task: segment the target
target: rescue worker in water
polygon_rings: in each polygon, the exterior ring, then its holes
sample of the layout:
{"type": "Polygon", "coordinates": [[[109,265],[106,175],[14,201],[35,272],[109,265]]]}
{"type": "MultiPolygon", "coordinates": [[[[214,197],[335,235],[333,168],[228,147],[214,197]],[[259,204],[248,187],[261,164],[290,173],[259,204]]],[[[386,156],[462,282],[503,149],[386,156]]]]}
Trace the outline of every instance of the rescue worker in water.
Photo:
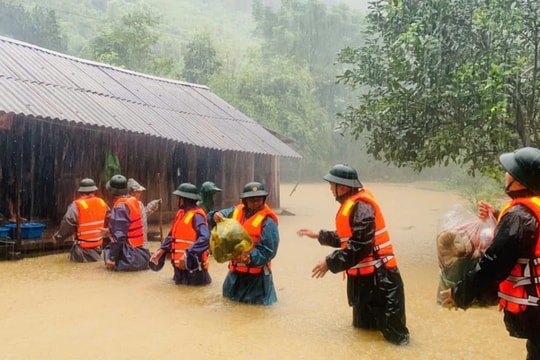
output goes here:
{"type": "Polygon", "coordinates": [[[138,200],[134,197],[129,195],[128,184],[126,177],[122,175],[114,175],[106,184],[107,191],[112,195],[114,204],[111,213],[109,221],[109,229],[111,242],[105,250],[104,255],[105,265],[108,270],[117,271],[137,271],[149,269],[148,262],[150,258],[150,253],[148,249],[144,247],[144,229],[142,213],[138,200]]]}
{"type": "MultiPolygon", "coordinates": [[[[489,291],[494,283],[499,285],[499,307],[504,310],[504,320],[506,328],[512,337],[527,339],[527,360],[540,360],[540,179],[540,150],[532,147],[524,147],[512,153],[504,153],[498,158],[505,171],[505,192],[511,199],[502,209],[498,216],[498,223],[495,229],[493,241],[480,260],[479,264],[452,288],[441,291],[442,305],[448,308],[457,308],[468,309],[476,298],[489,291]]],[[[493,207],[483,207],[489,211],[493,213],[493,207]]]]}
{"type": "Polygon", "coordinates": [[[73,236],[74,242],[70,252],[69,259],[73,262],[94,262],[101,259],[103,240],[103,234],[106,233],[105,228],[105,221],[109,209],[104,200],[96,195],[97,187],[93,179],[89,178],[85,178],[80,181],[78,189],[78,197],[69,205],[58,230],[53,236],[52,240],[55,245],[60,243],[69,237],[73,236]]]}
{"type": "Polygon", "coordinates": [[[152,255],[149,265],[152,270],[159,271],[163,266],[167,253],[171,253],[171,261],[174,271],[173,279],[177,285],[199,286],[211,284],[211,278],[208,271],[209,263],[208,259],[210,234],[204,210],[196,204],[200,198],[197,187],[190,183],[183,183],[172,193],[178,197],[178,211],[173,222],[170,232],[156,252],[152,255]]]}
{"type": "Polygon", "coordinates": [[[317,232],[304,228],[298,229],[297,234],[319,240],[319,244],[339,248],[317,264],[312,271],[312,276],[316,278],[323,277],[329,269],[333,273],[345,271],[347,275],[347,292],[349,304],[353,309],[353,326],[364,329],[379,330],[387,341],[397,345],[409,344],[409,332],[406,326],[404,287],[388,232],[382,212],[372,193],[361,185],[355,169],[345,164],[337,164],[322,178],[330,183],[332,194],[341,205],[336,215],[336,230],[321,230],[317,232]]]}
{"type": "Polygon", "coordinates": [[[251,304],[262,305],[270,305],[278,301],[271,268],[271,260],[276,256],[279,244],[278,218],[266,203],[267,191],[262,183],[254,181],[244,185],[240,204],[230,208],[209,212],[207,218],[211,227],[225,218],[231,218],[237,220],[251,237],[253,244],[252,248],[229,262],[229,271],[223,284],[223,296],[235,301],[251,304]]]}
{"type": "Polygon", "coordinates": [[[216,184],[210,181],[206,181],[201,185],[200,194],[200,199],[197,204],[207,213],[214,210],[215,198],[216,194],[222,191],[216,184]]]}

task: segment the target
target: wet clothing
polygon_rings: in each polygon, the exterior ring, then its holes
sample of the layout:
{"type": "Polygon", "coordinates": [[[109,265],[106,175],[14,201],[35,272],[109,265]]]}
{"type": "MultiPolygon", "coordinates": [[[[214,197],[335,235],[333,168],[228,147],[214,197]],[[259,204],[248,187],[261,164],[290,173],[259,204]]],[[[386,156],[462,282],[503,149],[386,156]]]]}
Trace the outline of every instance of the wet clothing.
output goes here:
{"type": "MultiPolygon", "coordinates": [[[[172,230],[164,240],[160,248],[170,253],[176,248],[174,239],[185,240],[185,249],[181,253],[186,265],[186,269],[181,269],[174,265],[174,253],[171,260],[174,271],[173,279],[177,285],[184,285],[197,286],[206,285],[211,283],[211,278],[208,271],[208,254],[210,233],[205,216],[199,207],[190,204],[182,208],[178,211],[172,226],[172,230]],[[200,209],[201,214],[196,210],[200,209]]],[[[161,255],[166,257],[166,254],[161,255]]]]}
{"type": "Polygon", "coordinates": [[[70,252],[69,259],[74,262],[95,262],[101,260],[102,246],[102,238],[99,229],[105,227],[105,220],[109,211],[108,207],[102,199],[94,195],[83,195],[70,204],[60,224],[58,231],[53,235],[57,241],[62,241],[69,237],[74,236],[74,243],[70,252]]]}
{"type": "Polygon", "coordinates": [[[200,199],[196,204],[201,207],[206,213],[208,213],[213,210],[215,205],[214,196],[216,193],[221,192],[221,189],[216,186],[213,182],[208,181],[203,183],[199,191],[200,199]]]}
{"type": "MultiPolygon", "coordinates": [[[[278,230],[277,217],[273,216],[264,215],[260,220],[259,226],[260,230],[259,238],[252,249],[249,253],[251,260],[247,268],[261,269],[253,273],[252,271],[242,272],[243,266],[232,266],[232,263],[229,264],[229,271],[223,283],[223,296],[235,301],[251,304],[266,305],[271,305],[277,301],[277,296],[273,281],[272,271],[269,265],[272,259],[276,256],[279,243],[279,234],[278,230]]],[[[271,211],[266,204],[264,208],[259,211],[251,211],[247,209],[242,210],[242,216],[237,219],[246,229],[249,228],[248,223],[253,224],[253,220],[259,221],[256,216],[271,211]]],[[[224,217],[232,218],[235,210],[245,206],[241,204],[236,207],[220,210],[224,217]]],[[[208,214],[208,221],[211,226],[215,225],[213,218],[214,210],[208,214]]]]}
{"type": "Polygon", "coordinates": [[[136,271],[149,269],[148,264],[150,257],[149,249],[144,248],[142,216],[137,199],[128,195],[115,197],[115,204],[111,213],[109,225],[109,230],[111,238],[111,242],[105,250],[105,261],[109,260],[115,262],[114,271],[136,271]]]}
{"type": "MultiPolygon", "coordinates": [[[[516,204],[503,213],[496,227],[492,244],[486,251],[475,268],[467,273],[465,277],[452,290],[452,296],[458,307],[465,309],[471,306],[474,300],[488,292],[494,284],[501,284],[510,274],[512,270],[518,263],[518,259],[529,259],[534,258],[534,251],[539,233],[539,220],[535,216],[533,211],[523,204],[516,204]]],[[[527,339],[528,359],[540,359],[540,306],[527,306],[523,312],[513,313],[504,308],[504,322],[510,336],[527,339]]],[[[539,296],[536,294],[530,293],[530,295],[539,296]]]]}
{"type": "Polygon", "coordinates": [[[214,191],[208,192],[204,192],[202,191],[200,192],[201,200],[197,202],[197,205],[201,207],[207,213],[213,210],[214,208],[214,199],[213,197],[214,191]]]}
{"type": "MultiPolygon", "coordinates": [[[[376,236],[387,230],[375,221],[382,221],[382,215],[375,212],[380,211],[377,206],[354,194],[347,199],[343,199],[342,204],[352,199],[353,203],[349,209],[349,215],[350,237],[342,239],[337,231],[320,230],[318,238],[319,244],[339,248],[325,258],[330,271],[334,273],[345,271],[347,275],[347,292],[349,305],[353,307],[353,326],[364,329],[371,329],[381,331],[385,339],[394,344],[406,344],[409,340],[409,332],[406,326],[406,322],[404,288],[401,276],[396,264],[387,267],[381,260],[371,267],[372,271],[346,271],[357,267],[361,264],[369,264],[364,260],[371,257],[378,260],[391,256],[394,263],[396,254],[385,254],[380,259],[374,249],[376,236]],[[346,246],[342,245],[342,241],[346,241],[346,246]]],[[[336,217],[336,221],[344,209],[342,207],[336,217]]]]}

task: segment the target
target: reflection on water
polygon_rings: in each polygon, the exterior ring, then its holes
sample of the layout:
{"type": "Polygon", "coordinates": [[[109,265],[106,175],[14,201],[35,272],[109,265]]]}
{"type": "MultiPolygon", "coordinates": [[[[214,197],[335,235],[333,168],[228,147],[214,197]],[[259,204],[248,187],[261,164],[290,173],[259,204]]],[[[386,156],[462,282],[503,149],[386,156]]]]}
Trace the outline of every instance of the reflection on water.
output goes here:
{"type": "MultiPolygon", "coordinates": [[[[239,359],[373,359],[377,357],[388,359],[525,359],[524,341],[508,337],[502,321],[502,314],[495,308],[452,311],[441,309],[435,301],[438,278],[434,240],[438,220],[444,211],[460,199],[454,195],[386,185],[371,186],[386,214],[405,284],[408,326],[411,332],[411,345],[400,348],[385,342],[379,333],[353,329],[351,325],[351,310],[347,305],[345,283],[341,275],[327,274],[324,278],[315,280],[310,277],[312,267],[330,251],[311,239],[296,237],[295,232],[298,227],[331,228],[337,205],[331,198],[327,184],[299,185],[292,198],[288,196],[291,188],[283,186],[282,205],[297,216],[280,216],[281,245],[273,267],[279,303],[269,307],[251,306],[231,302],[221,297],[221,285],[226,273],[226,264],[211,263],[210,271],[214,282],[208,287],[192,288],[173,285],[171,268],[167,264],[161,272],[111,273],[105,271],[101,263],[75,264],[67,262],[67,253],[25,259],[15,262],[0,262],[0,296],[2,307],[2,359],[145,359],[168,358],[219,359],[224,357],[239,359]]],[[[151,243],[152,251],[158,243],[151,243]]]]}

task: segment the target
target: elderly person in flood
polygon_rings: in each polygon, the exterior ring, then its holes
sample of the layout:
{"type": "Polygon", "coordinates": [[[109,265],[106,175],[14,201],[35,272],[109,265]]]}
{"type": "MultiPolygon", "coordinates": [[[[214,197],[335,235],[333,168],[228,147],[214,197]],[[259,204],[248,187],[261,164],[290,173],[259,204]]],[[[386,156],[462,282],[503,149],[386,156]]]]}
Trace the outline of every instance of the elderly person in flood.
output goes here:
{"type": "Polygon", "coordinates": [[[162,199],[156,199],[151,201],[145,206],[141,199],[142,197],[142,192],[147,189],[134,179],[129,177],[128,184],[129,194],[137,199],[141,208],[142,216],[144,231],[144,247],[148,248],[148,223],[147,219],[160,207],[162,199]]]}

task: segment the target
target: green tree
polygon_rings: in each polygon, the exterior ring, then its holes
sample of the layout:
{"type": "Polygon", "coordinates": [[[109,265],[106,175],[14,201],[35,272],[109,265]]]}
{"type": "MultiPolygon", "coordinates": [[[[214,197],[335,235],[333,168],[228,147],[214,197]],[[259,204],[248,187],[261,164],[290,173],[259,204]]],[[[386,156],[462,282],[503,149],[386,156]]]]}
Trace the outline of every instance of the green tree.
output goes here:
{"type": "Polygon", "coordinates": [[[99,35],[91,40],[88,49],[89,54],[82,54],[97,61],[102,62],[136,71],[151,73],[155,75],[166,76],[170,76],[178,73],[176,61],[171,56],[162,54],[156,51],[160,39],[160,35],[157,29],[160,22],[157,16],[147,13],[139,12],[135,12],[123,16],[119,22],[113,25],[111,29],[102,31],[99,35]]]}
{"type": "Polygon", "coordinates": [[[119,23],[113,25],[111,31],[104,30],[98,36],[91,40],[91,49],[93,58],[99,61],[106,61],[116,66],[120,66],[135,70],[143,70],[147,65],[152,51],[152,47],[157,44],[159,37],[157,33],[156,28],[159,23],[158,18],[149,14],[136,12],[128,14],[122,17],[119,23]]]}
{"type": "Polygon", "coordinates": [[[183,57],[184,61],[184,66],[182,76],[186,81],[199,84],[208,84],[208,81],[211,76],[219,73],[222,67],[222,63],[219,59],[216,50],[208,33],[201,33],[195,35],[193,39],[184,47],[183,57]]]}
{"type": "Polygon", "coordinates": [[[316,81],[316,88],[320,103],[331,113],[335,113],[340,101],[344,98],[343,89],[336,86],[335,82],[338,69],[334,66],[338,51],[347,46],[356,46],[361,44],[361,26],[363,19],[360,13],[354,11],[344,5],[328,8],[323,2],[316,0],[303,1],[297,0],[283,0],[281,6],[275,10],[269,6],[263,6],[263,0],[255,0],[253,7],[253,15],[256,22],[256,34],[263,39],[262,49],[264,54],[269,57],[277,55],[292,59],[301,66],[307,66],[316,81]]]}
{"type": "Polygon", "coordinates": [[[54,11],[44,9],[38,6],[33,7],[33,9],[28,10],[22,6],[8,3],[0,0],[0,34],[56,51],[63,52],[67,50],[67,37],[63,34],[54,11]]]}
{"type": "Polygon", "coordinates": [[[540,12],[538,0],[448,0],[426,1],[377,0],[372,2],[366,32],[368,40],[364,46],[356,48],[345,48],[340,52],[339,61],[348,68],[338,79],[359,93],[358,104],[350,105],[341,115],[341,126],[356,137],[367,133],[367,151],[378,159],[401,166],[409,166],[417,170],[441,164],[455,163],[466,166],[473,175],[477,170],[489,174],[498,169],[497,161],[499,153],[523,146],[540,145],[538,112],[540,104],[538,96],[539,84],[540,12]]]}
{"type": "Polygon", "coordinates": [[[326,112],[319,104],[314,94],[315,86],[313,79],[305,67],[300,66],[289,59],[275,57],[268,59],[257,52],[250,55],[248,63],[238,72],[226,72],[212,78],[210,83],[213,91],[247,115],[262,125],[294,140],[293,147],[305,157],[307,167],[314,167],[314,171],[320,174],[321,163],[327,168],[327,155],[330,150],[329,136],[331,129],[327,122],[320,119],[326,117],[326,112]]]}

